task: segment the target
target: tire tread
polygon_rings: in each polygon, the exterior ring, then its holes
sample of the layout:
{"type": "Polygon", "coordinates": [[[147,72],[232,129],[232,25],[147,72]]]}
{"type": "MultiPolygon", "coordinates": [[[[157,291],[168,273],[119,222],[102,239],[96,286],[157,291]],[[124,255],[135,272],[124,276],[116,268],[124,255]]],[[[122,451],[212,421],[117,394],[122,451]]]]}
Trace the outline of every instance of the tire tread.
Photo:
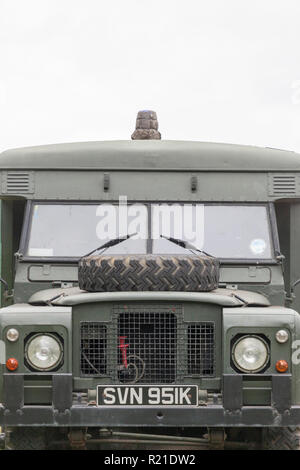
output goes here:
{"type": "Polygon", "coordinates": [[[92,292],[138,291],[189,291],[193,292],[206,291],[210,291],[218,287],[219,277],[219,260],[213,257],[193,255],[190,256],[186,255],[175,256],[169,255],[152,255],[126,255],[112,256],[104,255],[85,257],[80,260],[79,265],[79,285],[80,289],[92,292]]]}

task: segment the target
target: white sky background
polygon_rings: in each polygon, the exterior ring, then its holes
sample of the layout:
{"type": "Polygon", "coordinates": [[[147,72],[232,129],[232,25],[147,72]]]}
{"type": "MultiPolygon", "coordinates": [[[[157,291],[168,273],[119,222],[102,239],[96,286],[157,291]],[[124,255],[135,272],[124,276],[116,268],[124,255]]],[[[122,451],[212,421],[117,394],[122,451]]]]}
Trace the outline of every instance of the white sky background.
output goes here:
{"type": "Polygon", "coordinates": [[[128,139],[134,129],[136,114],[139,109],[153,109],[157,111],[163,138],[239,143],[282,148],[300,151],[300,0],[294,0],[73,0],[0,0],[0,149],[59,142],[116,139],[128,139]]]}

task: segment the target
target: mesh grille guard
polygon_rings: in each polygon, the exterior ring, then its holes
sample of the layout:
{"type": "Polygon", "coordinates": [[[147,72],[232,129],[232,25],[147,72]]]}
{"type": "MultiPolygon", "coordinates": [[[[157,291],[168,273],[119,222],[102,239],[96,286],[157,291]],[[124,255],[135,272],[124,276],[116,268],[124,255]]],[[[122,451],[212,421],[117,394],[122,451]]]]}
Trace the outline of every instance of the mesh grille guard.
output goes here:
{"type": "Polygon", "coordinates": [[[213,377],[215,373],[215,323],[210,321],[190,322],[183,322],[183,312],[181,306],[152,306],[114,306],[112,316],[112,322],[104,324],[100,322],[81,322],[81,335],[80,368],[82,376],[106,376],[112,383],[131,384],[139,383],[144,384],[155,384],[182,383],[187,376],[202,377],[213,377]]]}

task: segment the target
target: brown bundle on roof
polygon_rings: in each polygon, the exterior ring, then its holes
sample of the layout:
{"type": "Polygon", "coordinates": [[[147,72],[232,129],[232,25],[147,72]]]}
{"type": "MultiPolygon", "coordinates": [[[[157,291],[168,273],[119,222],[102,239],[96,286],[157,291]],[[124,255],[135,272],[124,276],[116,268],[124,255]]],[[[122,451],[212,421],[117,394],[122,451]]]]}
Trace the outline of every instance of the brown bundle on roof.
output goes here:
{"type": "Polygon", "coordinates": [[[157,140],[161,139],[161,135],[158,129],[158,122],[156,112],[148,110],[146,111],[139,111],[137,116],[136,125],[136,129],[130,138],[133,140],[157,140]]]}

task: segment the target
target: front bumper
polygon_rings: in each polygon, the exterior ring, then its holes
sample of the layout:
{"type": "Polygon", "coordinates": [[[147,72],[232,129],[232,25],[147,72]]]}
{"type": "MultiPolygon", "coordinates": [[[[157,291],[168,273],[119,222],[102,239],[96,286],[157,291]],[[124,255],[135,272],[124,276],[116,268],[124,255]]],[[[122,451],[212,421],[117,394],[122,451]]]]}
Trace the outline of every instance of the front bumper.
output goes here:
{"type": "Polygon", "coordinates": [[[300,426],[300,406],[291,406],[291,378],[289,374],[272,376],[272,406],[242,406],[242,375],[223,375],[223,405],[212,405],[193,407],[100,407],[93,405],[73,403],[72,398],[72,374],[58,374],[53,376],[52,391],[52,406],[24,406],[24,378],[22,374],[4,374],[4,387],[5,397],[4,404],[0,406],[0,425],[5,426],[33,426],[128,427],[221,427],[228,427],[243,426],[247,427],[276,426],[300,426]]]}

